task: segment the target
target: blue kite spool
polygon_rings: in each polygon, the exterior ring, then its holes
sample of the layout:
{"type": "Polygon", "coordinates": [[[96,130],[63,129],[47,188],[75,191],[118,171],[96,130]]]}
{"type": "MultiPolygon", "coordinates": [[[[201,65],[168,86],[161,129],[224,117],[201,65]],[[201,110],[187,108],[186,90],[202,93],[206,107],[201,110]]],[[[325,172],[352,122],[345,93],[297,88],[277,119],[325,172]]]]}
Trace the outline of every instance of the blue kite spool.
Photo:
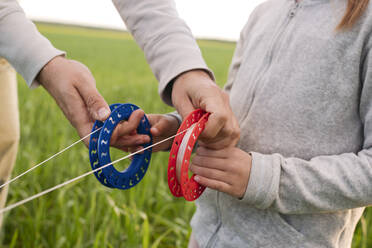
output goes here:
{"type": "MultiPolygon", "coordinates": [[[[99,131],[91,135],[89,145],[89,153],[90,163],[93,170],[101,167],[107,164],[111,163],[110,152],[110,142],[112,134],[116,126],[123,120],[128,120],[133,111],[134,111],[140,108],[135,105],[127,103],[125,104],[110,104],[111,114],[105,122],[96,121],[93,126],[92,132],[101,127],[103,128],[99,131]]],[[[121,172],[115,169],[113,165],[107,167],[94,173],[97,179],[104,185],[111,188],[128,189],[136,185],[144,177],[150,162],[152,149],[150,148],[141,153],[143,154],[135,154],[131,163],[128,168],[121,172]]],[[[137,134],[144,134],[150,136],[150,142],[142,145],[145,149],[152,144],[152,137],[150,133],[150,124],[146,116],[144,115],[137,129],[137,134]]]]}

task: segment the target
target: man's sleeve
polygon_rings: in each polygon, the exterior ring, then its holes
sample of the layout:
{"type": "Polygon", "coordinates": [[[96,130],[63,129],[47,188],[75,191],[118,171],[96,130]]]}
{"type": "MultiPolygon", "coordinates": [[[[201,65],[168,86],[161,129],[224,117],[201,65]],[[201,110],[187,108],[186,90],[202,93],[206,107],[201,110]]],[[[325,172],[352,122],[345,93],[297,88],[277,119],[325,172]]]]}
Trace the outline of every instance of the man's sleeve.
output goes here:
{"type": "Polygon", "coordinates": [[[213,74],[208,68],[202,57],[200,50],[190,30],[183,20],[178,16],[175,5],[174,0],[112,0],[115,6],[119,12],[127,27],[145,54],[147,60],[155,76],[160,83],[159,88],[159,93],[164,101],[171,106],[170,84],[175,77],[184,72],[195,69],[202,69],[208,72],[213,79],[213,74]]]}
{"type": "Polygon", "coordinates": [[[30,87],[35,87],[39,84],[35,80],[36,76],[46,63],[56,56],[65,54],[64,52],[54,48],[50,42],[45,37],[40,34],[33,23],[26,18],[25,14],[19,5],[16,0],[0,0],[0,56],[8,60],[16,70],[17,72],[21,74],[30,87]]]}

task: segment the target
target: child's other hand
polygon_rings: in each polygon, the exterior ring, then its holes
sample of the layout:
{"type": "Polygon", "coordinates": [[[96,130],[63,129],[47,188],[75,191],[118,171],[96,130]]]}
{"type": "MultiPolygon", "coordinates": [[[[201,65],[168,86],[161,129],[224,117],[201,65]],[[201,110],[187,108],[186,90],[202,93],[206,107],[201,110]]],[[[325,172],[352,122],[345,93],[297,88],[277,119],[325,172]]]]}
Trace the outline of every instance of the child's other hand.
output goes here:
{"type": "MultiPolygon", "coordinates": [[[[112,136],[110,145],[127,152],[133,152],[142,149],[142,145],[149,142],[150,138],[148,135],[138,134],[136,130],[140,122],[144,115],[144,111],[140,109],[133,112],[128,121],[125,121],[119,124],[115,130],[112,136]]],[[[155,143],[175,134],[176,134],[179,125],[178,120],[174,117],[166,115],[158,114],[148,114],[147,117],[152,127],[151,127],[150,131],[153,137],[153,143],[155,143]]],[[[167,141],[152,148],[154,152],[168,149],[173,141],[171,140],[167,141]]]]}
{"type": "Polygon", "coordinates": [[[252,163],[252,159],[250,155],[239,148],[231,147],[220,150],[213,150],[203,147],[199,147],[196,152],[196,154],[192,161],[190,168],[191,171],[196,174],[194,179],[200,184],[213,189],[230,194],[235,197],[240,198],[244,196],[248,184],[252,163]]]}

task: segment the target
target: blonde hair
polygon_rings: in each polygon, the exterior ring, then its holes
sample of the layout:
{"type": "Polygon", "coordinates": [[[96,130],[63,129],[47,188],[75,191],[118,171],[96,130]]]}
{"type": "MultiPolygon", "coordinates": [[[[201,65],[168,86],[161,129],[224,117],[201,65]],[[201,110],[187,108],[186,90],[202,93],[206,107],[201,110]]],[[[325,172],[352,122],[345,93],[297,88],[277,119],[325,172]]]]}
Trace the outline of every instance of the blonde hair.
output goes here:
{"type": "Polygon", "coordinates": [[[347,8],[345,13],[341,21],[337,27],[338,30],[351,28],[357,21],[362,15],[367,8],[369,3],[369,0],[348,0],[347,8]]]}

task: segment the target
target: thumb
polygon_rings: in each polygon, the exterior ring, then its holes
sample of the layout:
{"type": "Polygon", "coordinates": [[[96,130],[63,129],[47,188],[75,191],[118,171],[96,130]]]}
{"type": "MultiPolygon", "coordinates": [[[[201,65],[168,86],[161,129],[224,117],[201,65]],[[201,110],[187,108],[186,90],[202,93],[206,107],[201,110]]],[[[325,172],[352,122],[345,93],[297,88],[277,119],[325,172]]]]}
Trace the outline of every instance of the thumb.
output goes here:
{"type": "Polygon", "coordinates": [[[97,120],[103,121],[107,119],[110,114],[110,109],[108,105],[104,99],[100,94],[96,88],[94,84],[91,84],[87,82],[81,82],[81,83],[76,86],[75,86],[82,97],[87,107],[89,114],[90,115],[92,119],[97,120]]]}
{"type": "Polygon", "coordinates": [[[160,120],[155,123],[151,128],[151,134],[155,136],[159,136],[167,132],[169,128],[169,126],[167,120],[163,118],[160,117],[162,116],[159,116],[160,120]]]}

